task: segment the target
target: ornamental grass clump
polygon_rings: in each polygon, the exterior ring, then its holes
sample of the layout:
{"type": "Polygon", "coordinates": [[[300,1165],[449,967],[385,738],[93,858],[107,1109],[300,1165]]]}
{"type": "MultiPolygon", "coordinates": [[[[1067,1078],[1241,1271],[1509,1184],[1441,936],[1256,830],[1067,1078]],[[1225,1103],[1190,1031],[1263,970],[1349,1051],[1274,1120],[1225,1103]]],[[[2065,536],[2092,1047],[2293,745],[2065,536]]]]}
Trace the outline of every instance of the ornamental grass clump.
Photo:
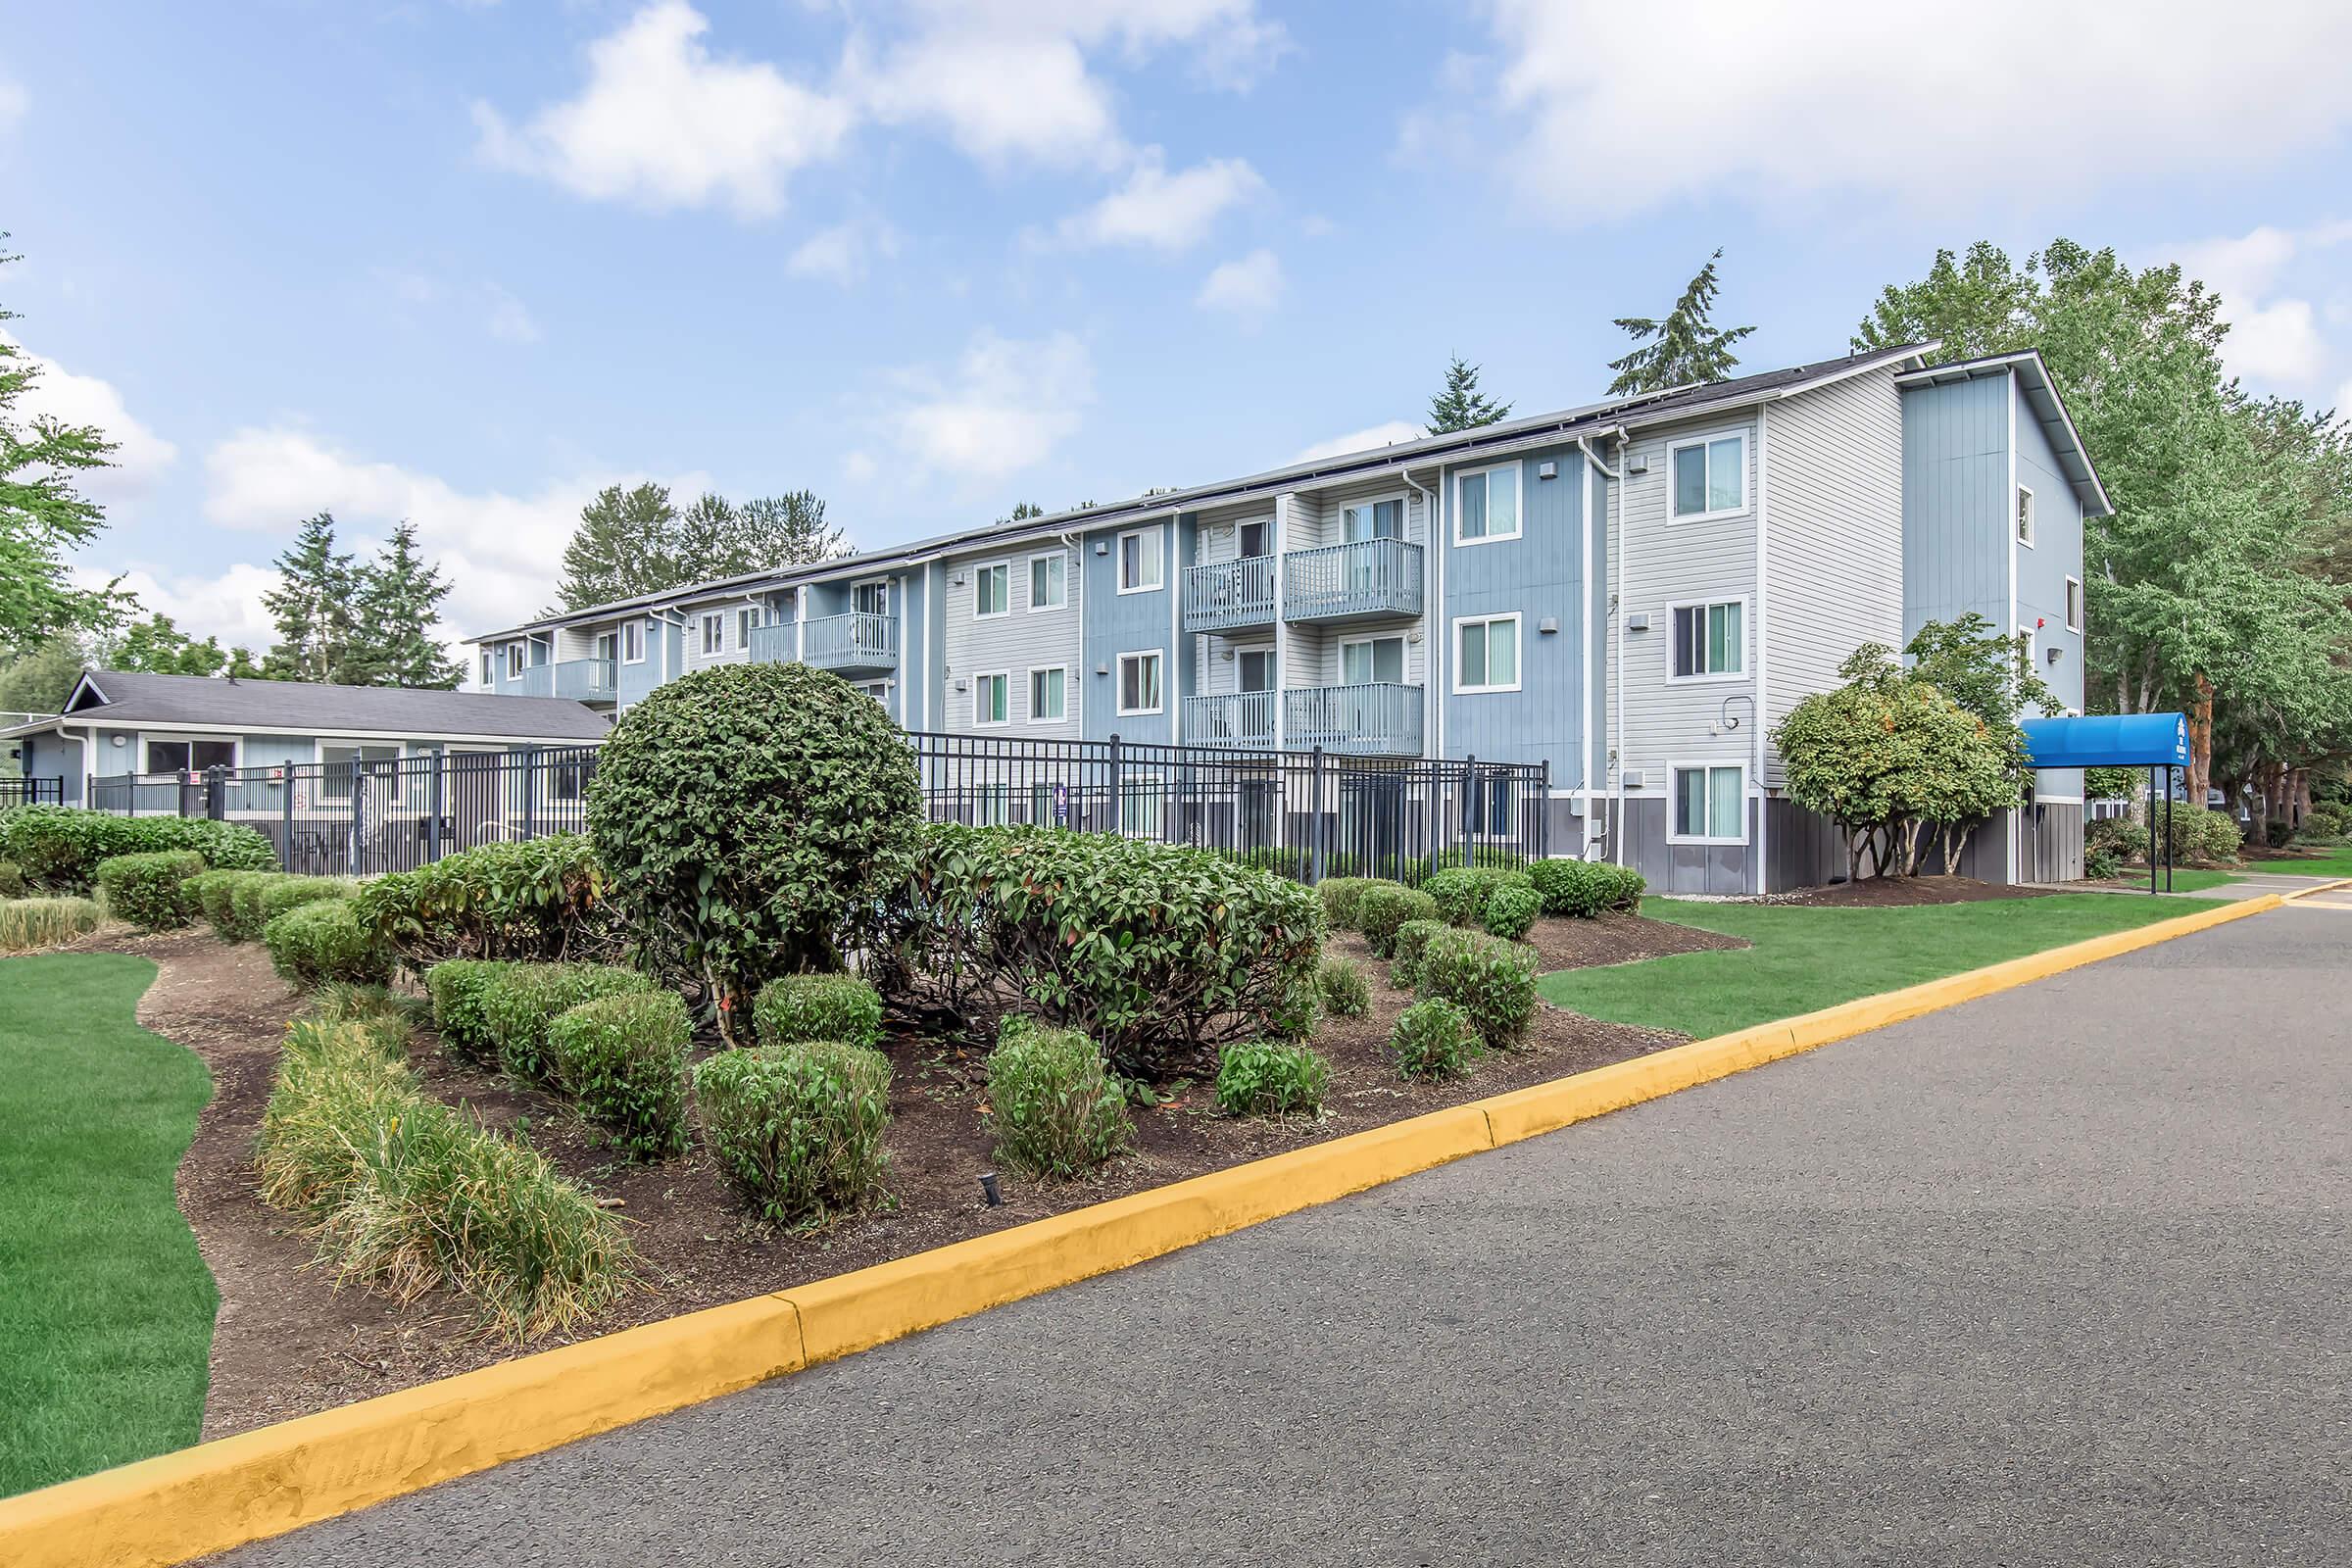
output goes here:
{"type": "Polygon", "coordinates": [[[1537,1008],[1537,955],[1532,948],[1472,932],[1449,930],[1430,940],[1417,966],[1416,989],[1420,1001],[1444,1000],[1463,1007],[1484,1044],[1494,1050],[1511,1050],[1523,1041],[1537,1008]]]}
{"type": "Polygon", "coordinates": [[[113,916],[147,930],[167,930],[185,924],[189,915],[184,894],[185,883],[207,870],[202,857],[191,851],[166,851],[114,857],[97,863],[93,876],[104,906],[113,916]]]}
{"type": "Polygon", "coordinates": [[[882,1032],[883,1007],[879,994],[865,981],[849,974],[786,975],[764,984],[753,1003],[754,1027],[759,1043],[770,1045],[806,1041],[830,1040],[869,1048],[879,1045],[882,1032]]]}
{"type": "Polygon", "coordinates": [[[1319,962],[1316,973],[1316,986],[1322,1009],[1333,1016],[1346,1017],[1361,1016],[1370,1008],[1369,985],[1362,971],[1356,964],[1343,957],[1327,956],[1319,962]]]}
{"type": "Polygon", "coordinates": [[[723,1052],[701,1064],[693,1074],[705,1147],[733,1190],[759,1217],[777,1225],[809,1225],[864,1204],[878,1193],[888,1163],[882,1140],[888,1123],[889,1062],[877,1051],[834,1042],[802,1042],[723,1052]]]}
{"type": "Polygon", "coordinates": [[[1305,1046],[1277,1042],[1240,1042],[1222,1047],[1215,1090],[1220,1107],[1229,1115],[1280,1118],[1313,1114],[1319,1110],[1331,1076],[1327,1060],[1305,1046]]]}
{"type": "Polygon", "coordinates": [[[658,1159],[681,1152],[687,1145],[687,1067],[692,1024],[682,998],[667,990],[611,995],[587,1002],[559,1014],[548,1026],[548,1043],[557,1077],[575,1098],[584,1116],[612,1134],[616,1144],[633,1158],[658,1159]]]}
{"type": "Polygon", "coordinates": [[[1396,1022],[1389,1043],[1389,1056],[1400,1075],[1410,1078],[1442,1079],[1463,1073],[1482,1047],[1468,1012],[1453,1002],[1435,999],[1406,1007],[1396,1022]]]}
{"type": "Polygon", "coordinates": [[[1102,1052],[1079,1030],[1042,1026],[1017,1015],[1004,1021],[998,1045],[988,1058],[987,1123],[996,1140],[996,1157],[1003,1163],[1045,1180],[1075,1178],[1105,1162],[1131,1144],[1133,1129],[1124,1093],[1107,1071],[1102,1052]]]}
{"type": "Polygon", "coordinates": [[[57,946],[96,929],[105,919],[105,911],[96,901],[79,897],[58,896],[0,901],[0,953],[23,953],[57,946]]]}
{"type": "Polygon", "coordinates": [[[1429,893],[1396,884],[1380,883],[1365,890],[1358,902],[1359,928],[1376,956],[1386,958],[1394,957],[1396,933],[1407,920],[1442,919],[1439,904],[1429,893]]]}

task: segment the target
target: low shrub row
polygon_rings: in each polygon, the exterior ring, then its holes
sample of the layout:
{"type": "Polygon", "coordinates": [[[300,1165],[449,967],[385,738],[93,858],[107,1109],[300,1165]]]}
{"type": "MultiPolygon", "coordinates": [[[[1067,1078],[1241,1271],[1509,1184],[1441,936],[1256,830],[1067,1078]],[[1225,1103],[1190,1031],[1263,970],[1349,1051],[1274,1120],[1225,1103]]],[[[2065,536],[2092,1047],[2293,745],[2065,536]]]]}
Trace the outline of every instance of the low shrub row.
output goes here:
{"type": "Polygon", "coordinates": [[[193,852],[211,868],[263,870],[276,866],[276,858],[269,839],[246,825],[207,819],[158,816],[130,817],[71,807],[40,805],[0,811],[0,858],[15,864],[30,885],[58,892],[84,892],[93,885],[100,862],[117,857],[172,852],[193,852]]]}
{"type": "MultiPolygon", "coordinates": [[[[2175,862],[2186,864],[2230,864],[2238,860],[2242,838],[2240,826],[2231,814],[2175,803],[2170,813],[2170,832],[2166,832],[2167,814],[2161,802],[2156,806],[2157,851],[2163,855],[2168,847],[2175,862]]],[[[2085,854],[2107,853],[2122,861],[2145,861],[2151,845],[2145,802],[2136,802],[2131,816],[2096,819],[2085,827],[2085,854]]]]}
{"type": "Polygon", "coordinates": [[[359,919],[349,899],[329,896],[301,899],[267,921],[262,934],[274,969],[290,982],[310,989],[329,984],[382,985],[390,978],[390,955],[359,919]]]}
{"type": "Polygon", "coordinates": [[[116,917],[148,930],[172,929],[184,924],[191,915],[184,897],[184,884],[207,870],[203,857],[192,851],[160,851],[112,857],[98,863],[93,878],[105,907],[116,917]]]}
{"type": "Polygon", "coordinates": [[[565,834],[518,843],[489,845],[452,855],[417,869],[374,878],[355,895],[359,915],[408,967],[419,973],[444,959],[608,960],[619,956],[622,934],[620,918],[607,896],[607,879],[585,835],[565,834]]]}
{"type": "Polygon", "coordinates": [[[612,993],[578,1004],[550,1020],[547,1030],[548,1052],[561,1084],[574,1097],[584,1116],[612,1134],[615,1143],[634,1159],[657,1159],[682,1152],[687,1143],[686,1087],[692,1026],[684,1002],[674,991],[646,991],[612,993]]]}
{"type": "Polygon", "coordinates": [[[1435,918],[1408,920],[1397,929],[1392,944],[1391,981],[1400,990],[1412,990],[1416,985],[1421,957],[1432,939],[1453,928],[1435,918]]]}
{"type": "Polygon", "coordinates": [[[764,985],[754,1000],[755,1032],[760,1044],[777,1045],[810,1041],[831,1041],[866,1048],[878,1046],[882,1036],[883,1009],[881,998],[870,984],[845,973],[780,976],[764,985]]]}
{"type": "Polygon", "coordinates": [[[1356,905],[1359,929],[1377,956],[1394,957],[1396,932],[1409,921],[1443,919],[1438,902],[1427,892],[1390,883],[1376,883],[1362,891],[1356,905]]]}
{"type": "Polygon", "coordinates": [[[654,982],[640,971],[611,965],[488,959],[452,959],[434,965],[426,974],[435,1026],[460,1054],[483,1065],[496,1065],[520,1080],[563,1087],[550,1053],[550,1028],[556,1018],[576,1005],[601,998],[654,991],[654,982]]]}
{"type": "Polygon", "coordinates": [[[1634,912],[1646,886],[1643,878],[1632,869],[1604,862],[1570,859],[1544,859],[1532,862],[1525,873],[1542,903],[1542,913],[1555,917],[1595,918],[1604,912],[1634,912]]]}

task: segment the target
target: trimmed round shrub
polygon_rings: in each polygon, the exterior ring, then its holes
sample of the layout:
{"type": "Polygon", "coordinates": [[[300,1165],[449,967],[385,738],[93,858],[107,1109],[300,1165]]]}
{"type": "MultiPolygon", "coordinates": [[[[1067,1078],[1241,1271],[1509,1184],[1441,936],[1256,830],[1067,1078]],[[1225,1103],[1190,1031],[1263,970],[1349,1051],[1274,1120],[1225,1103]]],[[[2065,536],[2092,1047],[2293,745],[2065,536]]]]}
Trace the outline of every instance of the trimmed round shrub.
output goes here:
{"type": "Polygon", "coordinates": [[[0,899],[12,899],[24,897],[27,889],[26,880],[20,866],[13,860],[0,859],[0,899]]]}
{"type": "Polygon", "coordinates": [[[1367,888],[1358,903],[1360,928],[1375,955],[1385,958],[1393,956],[1395,937],[1398,928],[1408,920],[1443,918],[1435,898],[1423,891],[1386,883],[1367,888]]]}
{"type": "Polygon", "coordinates": [[[97,901],[70,896],[58,896],[0,901],[0,954],[28,952],[61,944],[96,929],[106,916],[97,901]]]}
{"type": "Polygon", "coordinates": [[[741,663],[705,669],[663,685],[628,709],[603,744],[587,801],[590,834],[614,898],[660,964],[707,976],[716,995],[721,1030],[732,1041],[760,987],[774,975],[838,970],[842,952],[876,931],[885,908],[902,899],[914,865],[923,804],[911,750],[884,709],[838,677],[801,664],[741,663]]]}
{"type": "Polygon", "coordinates": [[[1494,889],[1488,901],[1483,924],[1488,933],[1502,940],[1515,941],[1524,938],[1533,925],[1541,909],[1541,898],[1532,886],[1505,884],[1494,889]]]}
{"type": "Polygon", "coordinates": [[[653,991],[652,978],[637,970],[600,964],[509,962],[498,965],[482,983],[478,1001],[481,1040],[495,1054],[499,1065],[512,1076],[526,1081],[555,1081],[549,1047],[549,1028],[555,1017],[576,1005],[601,997],[653,991]]]}
{"type": "Polygon", "coordinates": [[[1389,1056],[1400,1075],[1416,1078],[1442,1079],[1463,1072],[1480,1051],[1480,1041],[1467,1011],[1452,1002],[1435,998],[1405,1008],[1398,1017],[1389,1041],[1389,1056]]]}
{"type": "Polygon", "coordinates": [[[496,1047],[489,1034],[484,1009],[489,989],[495,978],[513,965],[507,961],[452,959],[435,964],[424,976],[435,1026],[445,1041],[461,1054],[479,1062],[495,1057],[496,1047]]]}
{"type": "Polygon", "coordinates": [[[260,939],[267,921],[263,902],[264,895],[274,885],[286,879],[284,873],[273,871],[249,871],[241,874],[228,885],[227,902],[229,912],[228,933],[233,941],[254,941],[260,939]]]}
{"type": "Polygon", "coordinates": [[[582,834],[561,834],[524,842],[492,844],[451,855],[420,868],[370,879],[356,896],[361,913],[412,970],[420,972],[448,958],[604,961],[619,956],[622,924],[606,892],[606,878],[589,840],[582,834]]]}
{"type": "Polygon", "coordinates": [[[609,996],[586,1002],[560,1014],[548,1025],[548,1043],[558,1080],[575,1097],[586,1118],[611,1132],[619,1146],[634,1158],[655,1159],[676,1154],[686,1148],[687,1064],[693,1027],[685,1004],[677,994],[664,990],[609,996]]]}
{"type": "Polygon", "coordinates": [[[94,878],[106,907],[116,917],[149,930],[172,929],[186,923],[188,916],[183,897],[183,884],[206,869],[202,857],[188,850],[116,856],[98,863],[94,878]]]}
{"type": "Polygon", "coordinates": [[[1305,1046],[1275,1042],[1239,1042],[1223,1047],[1215,1086],[1219,1106],[1230,1115],[1281,1117],[1313,1113],[1319,1109],[1330,1078],[1327,1060],[1305,1046]]]}
{"type": "Polygon", "coordinates": [[[862,1204],[876,1192],[886,1168],[883,1136],[888,1122],[889,1061],[877,1051],[833,1042],[805,1042],[723,1052],[698,1066],[694,1076],[705,1146],[730,1185],[758,1216],[779,1225],[807,1224],[862,1204]]]}
{"type": "Polygon", "coordinates": [[[205,920],[214,928],[216,934],[227,940],[227,927],[234,918],[228,901],[230,887],[234,878],[252,873],[230,870],[207,870],[185,880],[181,890],[183,904],[190,917],[205,920]]]}
{"type": "Polygon", "coordinates": [[[995,1138],[998,1161],[1043,1179],[1068,1179],[1099,1166],[1127,1147],[1134,1135],[1124,1093],[1108,1073],[1102,1052],[1078,1030],[1041,1026],[1023,1016],[1006,1017],[987,1064],[989,1089],[986,1121],[995,1138]]]}
{"type": "Polygon", "coordinates": [[[359,919],[347,899],[323,898],[298,904],[269,921],[262,934],[274,969],[290,982],[308,988],[332,983],[382,985],[390,975],[391,956],[359,919]]]}
{"type": "Polygon", "coordinates": [[[1431,940],[1417,964],[1416,988],[1419,999],[1454,1002],[1467,1012],[1480,1039],[1491,1049],[1508,1050],[1522,1041],[1537,1007],[1537,956],[1533,949],[1477,933],[1449,930],[1431,940]]]}
{"type": "Polygon", "coordinates": [[[1392,986],[1400,990],[1412,990],[1416,984],[1419,961],[1431,940],[1452,928],[1440,919],[1411,919],[1398,927],[1395,938],[1390,976],[1392,986]]]}
{"type": "Polygon", "coordinates": [[[0,812],[0,858],[16,862],[32,885],[74,892],[90,886],[98,863],[124,855],[181,851],[196,852],[209,867],[257,870],[274,868],[278,860],[269,839],[245,824],[172,816],[129,817],[74,807],[39,805],[0,812]]]}
{"type": "Polygon", "coordinates": [[[265,928],[276,916],[302,905],[328,899],[350,900],[361,884],[353,880],[333,877],[287,875],[263,886],[257,901],[265,928]]]}
{"type": "Polygon", "coordinates": [[[828,1039],[871,1049],[881,1042],[883,1009],[879,994],[864,980],[849,974],[785,975],[764,984],[754,1001],[753,1013],[758,1041],[767,1045],[828,1039]]]}
{"type": "Polygon", "coordinates": [[[1365,889],[1377,884],[1375,879],[1351,876],[1328,876],[1316,887],[1323,906],[1326,923],[1331,930],[1356,930],[1358,904],[1365,889]]]}
{"type": "Polygon", "coordinates": [[[1368,1011],[1370,1004],[1369,984],[1360,968],[1349,960],[1336,956],[1327,956],[1319,962],[1316,974],[1316,986],[1322,1009],[1333,1016],[1346,1017],[1359,1016],[1368,1011]]]}
{"type": "Polygon", "coordinates": [[[1542,913],[1554,917],[1594,918],[1603,912],[1636,910],[1646,883],[1637,871],[1605,862],[1564,858],[1533,861],[1524,873],[1540,898],[1542,913]]]}

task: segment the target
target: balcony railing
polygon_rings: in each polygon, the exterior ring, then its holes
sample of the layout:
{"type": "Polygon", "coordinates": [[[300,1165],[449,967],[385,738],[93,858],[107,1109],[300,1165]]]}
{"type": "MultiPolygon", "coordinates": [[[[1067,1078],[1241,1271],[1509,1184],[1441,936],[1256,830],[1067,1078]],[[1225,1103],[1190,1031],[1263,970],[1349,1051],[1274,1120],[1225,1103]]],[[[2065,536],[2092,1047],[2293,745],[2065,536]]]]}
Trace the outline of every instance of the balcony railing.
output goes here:
{"type": "Polygon", "coordinates": [[[1319,747],[1328,752],[1366,756],[1419,756],[1423,749],[1423,687],[1398,683],[1366,683],[1293,690],[1283,694],[1286,705],[1284,746],[1295,751],[1319,747]]]}
{"type": "Polygon", "coordinates": [[[1261,691],[1187,698],[1184,715],[1184,738],[1190,744],[1266,750],[1275,745],[1276,693],[1261,691]]]}
{"type": "Polygon", "coordinates": [[[1424,603],[1423,548],[1397,539],[1378,538],[1285,553],[1283,613],[1287,620],[1300,621],[1385,614],[1418,615],[1424,603]]]}
{"type": "Polygon", "coordinates": [[[1268,555],[1189,567],[1185,572],[1183,607],[1184,626],[1187,631],[1203,632],[1270,624],[1274,617],[1275,561],[1268,555]]]}
{"type": "Polygon", "coordinates": [[[802,657],[811,666],[837,671],[896,669],[899,662],[899,620],[895,614],[860,612],[810,618],[806,622],[802,657]]]}
{"type": "Polygon", "coordinates": [[[792,621],[760,625],[750,630],[747,658],[754,662],[790,663],[798,659],[797,627],[792,621]]]}
{"type": "Polygon", "coordinates": [[[612,661],[590,659],[560,662],[552,665],[539,666],[539,670],[552,671],[553,693],[556,697],[587,702],[612,702],[617,696],[617,665],[612,661]]]}

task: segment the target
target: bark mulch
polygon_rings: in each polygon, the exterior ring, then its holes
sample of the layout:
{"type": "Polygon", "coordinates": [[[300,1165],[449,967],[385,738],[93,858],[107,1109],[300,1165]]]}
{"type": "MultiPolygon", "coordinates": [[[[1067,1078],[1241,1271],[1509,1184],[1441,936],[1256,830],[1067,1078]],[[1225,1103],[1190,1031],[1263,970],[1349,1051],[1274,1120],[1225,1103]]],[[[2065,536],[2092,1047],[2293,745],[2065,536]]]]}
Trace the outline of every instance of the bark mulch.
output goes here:
{"type": "Polygon", "coordinates": [[[1884,907],[1956,904],[1993,900],[2048,897],[2055,889],[2018,885],[1994,884],[1967,877],[1922,876],[1918,877],[1880,877],[1801,890],[1756,902],[1825,906],[1863,906],[1884,907]]]}
{"type": "MultiPolygon", "coordinates": [[[[647,1271],[646,1286],[575,1332],[521,1348],[536,1349],[791,1286],[1457,1103],[1678,1045],[1677,1035],[1597,1022],[1544,1004],[1525,1050],[1484,1056],[1468,1076],[1436,1086],[1397,1079],[1384,1049],[1396,1016],[1413,1000],[1387,985],[1387,966],[1349,934],[1327,948],[1361,964],[1372,981],[1372,1010],[1362,1018],[1326,1020],[1313,1042],[1333,1067],[1327,1105],[1320,1118],[1280,1123],[1222,1117],[1205,1081],[1177,1081],[1164,1103],[1137,1111],[1137,1147],[1087,1181],[1047,1186],[1002,1172],[1003,1205],[984,1206],[978,1178],[995,1167],[981,1118],[981,1055],[907,1037],[887,1043],[894,1065],[889,1200],[817,1233],[783,1233],[747,1221],[699,1149],[653,1166],[626,1163],[561,1100],[445,1055],[428,1029],[412,1040],[411,1058],[428,1091],[528,1140],[625,1217],[647,1271]]],[[[479,1367],[516,1353],[517,1347],[484,1335],[465,1302],[436,1293],[405,1307],[356,1286],[340,1288],[288,1216],[259,1201],[252,1153],[285,1024],[302,1006],[255,945],[229,946],[202,932],[114,939],[106,945],[154,956],[163,972],[140,1005],[140,1023],[198,1052],[217,1082],[179,1174],[180,1200],[220,1290],[204,1436],[219,1437],[479,1367]]],[[[1742,944],[1695,929],[1620,914],[1597,921],[1541,921],[1532,936],[1546,970],[1742,944]]]]}

